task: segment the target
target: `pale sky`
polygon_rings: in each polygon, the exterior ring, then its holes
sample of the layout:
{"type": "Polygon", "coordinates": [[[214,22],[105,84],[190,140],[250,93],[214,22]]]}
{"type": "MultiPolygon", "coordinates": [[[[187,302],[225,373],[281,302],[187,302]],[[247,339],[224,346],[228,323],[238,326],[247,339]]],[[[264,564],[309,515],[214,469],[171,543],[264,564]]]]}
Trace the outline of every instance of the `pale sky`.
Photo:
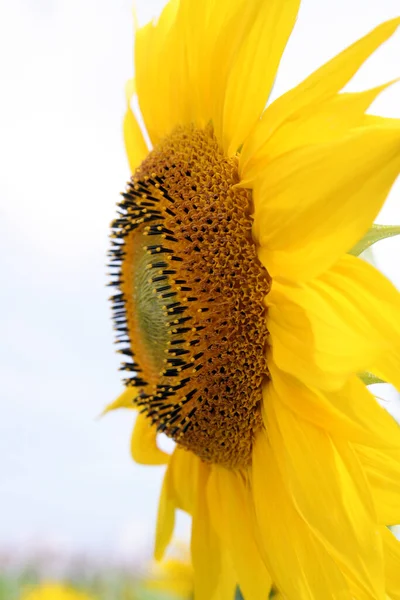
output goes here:
{"type": "MultiPolygon", "coordinates": [[[[151,548],[156,508],[163,468],[135,466],[128,455],[133,416],[123,410],[96,421],[96,414],[121,391],[118,356],[114,354],[113,335],[107,299],[105,257],[108,246],[108,226],[114,215],[115,205],[129,175],[121,137],[125,82],[132,74],[132,37],[131,0],[0,0],[0,67],[1,71],[0,122],[0,236],[3,284],[0,299],[0,362],[1,384],[0,459],[0,548],[55,544],[72,551],[128,558],[151,548]]],[[[323,62],[383,20],[399,15],[399,0],[304,0],[296,28],[283,59],[274,96],[295,84],[323,62]]],[[[361,69],[352,86],[353,90],[371,87],[399,76],[400,42],[399,33],[361,69]]],[[[394,239],[383,242],[376,254],[379,267],[399,285],[398,254],[400,243],[394,239]]],[[[376,113],[400,117],[400,83],[386,92],[373,106],[376,113]]],[[[400,223],[398,184],[378,222],[400,223]]],[[[164,3],[137,0],[140,21],[144,21],[164,3]]],[[[180,522],[181,533],[187,528],[187,521],[180,522]]]]}

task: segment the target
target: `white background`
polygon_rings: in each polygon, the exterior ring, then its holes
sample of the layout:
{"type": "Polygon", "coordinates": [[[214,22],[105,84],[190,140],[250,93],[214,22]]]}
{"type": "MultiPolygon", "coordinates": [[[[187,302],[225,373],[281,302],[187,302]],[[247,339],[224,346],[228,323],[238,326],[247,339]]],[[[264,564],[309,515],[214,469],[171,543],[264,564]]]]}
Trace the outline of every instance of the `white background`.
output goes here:
{"type": "MultiPolygon", "coordinates": [[[[0,5],[0,246],[2,281],[0,299],[0,549],[29,549],[36,546],[57,545],[66,550],[124,559],[150,552],[162,469],[135,466],[128,455],[133,416],[124,410],[96,421],[96,416],[121,390],[108,303],[105,272],[108,226],[114,215],[114,206],[129,174],[121,137],[125,82],[132,74],[132,33],[131,0],[1,0],[0,5]]],[[[285,53],[274,96],[295,84],[330,57],[383,20],[399,14],[399,0],[304,0],[296,29],[285,53]]],[[[399,76],[400,38],[399,34],[370,60],[354,81],[353,89],[367,88],[399,76]]],[[[399,284],[398,261],[393,257],[400,244],[396,239],[383,242],[377,254],[378,265],[399,284]]],[[[400,117],[400,83],[375,102],[375,112],[400,117]]],[[[398,185],[379,222],[400,222],[398,185]]],[[[138,1],[139,21],[144,22],[163,2],[138,1]]]]}

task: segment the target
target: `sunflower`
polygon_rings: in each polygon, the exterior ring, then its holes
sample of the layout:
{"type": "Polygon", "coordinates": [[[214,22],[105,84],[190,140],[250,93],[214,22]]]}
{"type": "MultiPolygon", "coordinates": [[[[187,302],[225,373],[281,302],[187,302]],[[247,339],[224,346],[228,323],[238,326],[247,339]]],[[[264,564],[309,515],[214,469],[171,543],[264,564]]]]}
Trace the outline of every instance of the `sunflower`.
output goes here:
{"type": "Polygon", "coordinates": [[[70,587],[55,583],[44,583],[28,590],[21,595],[21,600],[94,600],[92,596],[87,595],[70,587]]]}
{"type": "Polygon", "coordinates": [[[400,599],[400,545],[387,526],[400,522],[400,438],[398,426],[369,391],[365,382],[382,380],[400,387],[400,296],[394,286],[372,266],[354,255],[378,239],[397,232],[372,227],[400,168],[400,121],[365,114],[371,103],[388,84],[354,94],[341,91],[367,58],[396,31],[400,18],[385,22],[313,73],[299,85],[267,105],[279,63],[296,18],[300,0],[183,0],[168,2],[158,20],[138,29],[135,36],[135,81],[128,86],[128,105],[124,123],[125,142],[132,174],[112,226],[113,305],[116,329],[127,374],[125,391],[110,407],[128,406],[140,409],[132,438],[132,456],[142,464],[167,464],[159,506],[155,554],[161,559],[172,535],[176,508],[192,514],[191,550],[196,600],[233,599],[236,583],[246,600],[266,599],[272,585],[286,600],[400,599]],[[156,436],[161,431],[177,443],[171,456],[158,448],[156,436]],[[136,95],[146,133],[131,109],[131,96],[136,95]]]}

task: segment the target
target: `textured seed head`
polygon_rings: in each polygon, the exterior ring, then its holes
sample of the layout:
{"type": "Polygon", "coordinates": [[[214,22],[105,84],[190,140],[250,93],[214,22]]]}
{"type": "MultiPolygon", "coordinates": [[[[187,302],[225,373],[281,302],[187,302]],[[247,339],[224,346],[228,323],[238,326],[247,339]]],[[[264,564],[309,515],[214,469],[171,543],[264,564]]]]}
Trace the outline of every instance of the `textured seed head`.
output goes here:
{"type": "Polygon", "coordinates": [[[201,131],[190,127],[177,129],[151,152],[135,173],[120,204],[120,217],[114,220],[112,257],[116,268],[115,281],[119,291],[113,298],[115,322],[122,342],[128,345],[122,351],[130,360],[122,365],[132,375],[124,383],[139,387],[138,403],[158,429],[204,460],[233,468],[244,466],[250,462],[254,435],[261,426],[261,386],[268,374],[266,355],[268,332],[266,326],[264,299],[269,290],[270,278],[258,259],[251,233],[252,196],[249,190],[238,187],[237,158],[225,158],[219,149],[211,127],[201,131]]]}

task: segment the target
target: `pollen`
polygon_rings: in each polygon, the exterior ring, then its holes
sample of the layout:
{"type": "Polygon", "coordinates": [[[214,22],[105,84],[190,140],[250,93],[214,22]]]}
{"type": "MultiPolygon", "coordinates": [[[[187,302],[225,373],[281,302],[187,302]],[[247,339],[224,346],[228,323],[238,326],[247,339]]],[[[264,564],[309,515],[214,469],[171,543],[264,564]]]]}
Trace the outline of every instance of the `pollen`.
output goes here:
{"type": "Polygon", "coordinates": [[[261,412],[262,384],[269,375],[266,358],[268,339],[264,299],[270,288],[270,277],[258,259],[251,231],[253,207],[251,191],[238,186],[237,158],[226,158],[220,150],[210,125],[204,131],[191,127],[179,128],[155,147],[134,174],[119,204],[119,216],[112,224],[111,264],[114,273],[111,283],[118,289],[112,299],[117,340],[126,359],[121,368],[128,373],[125,385],[138,387],[137,404],[159,431],[174,439],[179,445],[193,452],[203,460],[232,468],[244,467],[250,463],[253,440],[262,423],[261,412]]]}

